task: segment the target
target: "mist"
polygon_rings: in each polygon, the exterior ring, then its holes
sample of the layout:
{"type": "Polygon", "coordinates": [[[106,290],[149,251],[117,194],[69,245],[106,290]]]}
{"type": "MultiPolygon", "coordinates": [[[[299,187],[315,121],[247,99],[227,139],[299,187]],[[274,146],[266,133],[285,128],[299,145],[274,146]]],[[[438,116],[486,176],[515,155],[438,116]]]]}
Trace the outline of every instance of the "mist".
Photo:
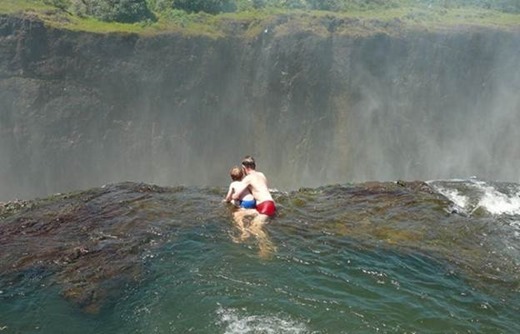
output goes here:
{"type": "Polygon", "coordinates": [[[256,157],[258,169],[266,173],[271,187],[281,190],[368,181],[452,179],[476,176],[484,179],[519,182],[520,134],[515,125],[520,124],[520,37],[518,33],[488,29],[430,33],[419,32],[397,37],[380,34],[361,38],[330,35],[326,37],[303,33],[284,35],[268,32],[249,42],[234,38],[212,40],[208,38],[108,36],[46,31],[43,38],[23,39],[21,55],[16,53],[17,44],[3,40],[0,49],[13,50],[13,58],[0,64],[3,75],[0,79],[0,200],[37,197],[124,181],[134,181],[169,186],[225,187],[230,181],[227,171],[247,154],[256,157]],[[67,48],[55,47],[67,43],[67,48]]]}

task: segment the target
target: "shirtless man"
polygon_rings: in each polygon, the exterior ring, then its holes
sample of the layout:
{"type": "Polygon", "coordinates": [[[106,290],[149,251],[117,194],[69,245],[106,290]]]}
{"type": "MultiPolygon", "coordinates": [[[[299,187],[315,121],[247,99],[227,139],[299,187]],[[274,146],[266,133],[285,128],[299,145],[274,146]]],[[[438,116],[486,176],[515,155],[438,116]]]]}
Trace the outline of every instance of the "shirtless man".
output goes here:
{"type": "Polygon", "coordinates": [[[254,209],[244,210],[244,215],[255,215],[253,222],[265,223],[269,217],[275,216],[276,209],[274,201],[269,191],[267,183],[267,179],[263,173],[256,170],[255,160],[250,156],[246,156],[242,162],[242,166],[246,175],[242,180],[241,186],[237,188],[232,198],[237,200],[246,189],[249,189],[256,201],[256,213],[254,209]]]}

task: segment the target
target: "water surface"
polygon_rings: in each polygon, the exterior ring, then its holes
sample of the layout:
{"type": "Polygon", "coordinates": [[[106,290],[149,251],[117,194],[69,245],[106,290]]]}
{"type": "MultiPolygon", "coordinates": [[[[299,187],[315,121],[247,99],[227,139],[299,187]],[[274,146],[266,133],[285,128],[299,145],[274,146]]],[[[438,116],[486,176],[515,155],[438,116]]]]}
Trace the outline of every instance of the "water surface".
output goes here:
{"type": "Polygon", "coordinates": [[[485,182],[477,180],[451,180],[447,181],[347,184],[274,193],[279,210],[276,218],[264,228],[265,235],[243,239],[231,219],[231,208],[220,202],[226,189],[212,188],[165,188],[142,184],[124,183],[27,202],[12,203],[0,211],[0,330],[10,333],[389,333],[515,333],[520,331],[518,316],[520,309],[520,188],[518,184],[485,182]]]}

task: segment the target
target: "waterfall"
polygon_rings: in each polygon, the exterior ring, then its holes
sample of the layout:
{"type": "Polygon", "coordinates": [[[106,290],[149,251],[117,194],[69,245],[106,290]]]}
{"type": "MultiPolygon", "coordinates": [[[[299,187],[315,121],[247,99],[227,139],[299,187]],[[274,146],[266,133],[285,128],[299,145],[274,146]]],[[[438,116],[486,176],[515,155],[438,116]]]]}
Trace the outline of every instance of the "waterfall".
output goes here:
{"type": "Polygon", "coordinates": [[[52,30],[41,33],[42,25],[25,29],[24,38],[16,28],[0,41],[0,49],[7,59],[0,64],[0,134],[0,199],[25,198],[125,181],[136,181],[169,185],[220,186],[229,183],[227,171],[247,153],[255,156],[259,169],[269,176],[271,187],[288,190],[302,187],[373,180],[430,179],[477,176],[486,179],[519,182],[520,132],[515,127],[520,121],[520,37],[518,33],[488,29],[434,32],[411,32],[398,36],[379,34],[362,37],[335,35],[320,36],[303,32],[282,34],[271,28],[254,39],[168,36],[100,35],[52,30]],[[27,38],[33,34],[46,39],[27,38]]]}

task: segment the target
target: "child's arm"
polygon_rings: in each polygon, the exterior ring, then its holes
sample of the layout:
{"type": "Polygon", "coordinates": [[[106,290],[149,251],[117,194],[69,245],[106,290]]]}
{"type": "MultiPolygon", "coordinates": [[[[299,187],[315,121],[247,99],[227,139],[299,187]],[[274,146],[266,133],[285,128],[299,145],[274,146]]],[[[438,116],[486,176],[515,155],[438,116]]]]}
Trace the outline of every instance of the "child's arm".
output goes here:
{"type": "Polygon", "coordinates": [[[250,184],[250,179],[247,175],[242,181],[238,182],[235,191],[232,195],[232,199],[240,199],[241,197],[245,192],[248,188],[250,184]]]}
{"type": "Polygon", "coordinates": [[[232,196],[234,192],[234,190],[233,183],[231,183],[229,187],[229,189],[226,195],[225,200],[226,202],[230,202],[232,200],[232,196]]]}

